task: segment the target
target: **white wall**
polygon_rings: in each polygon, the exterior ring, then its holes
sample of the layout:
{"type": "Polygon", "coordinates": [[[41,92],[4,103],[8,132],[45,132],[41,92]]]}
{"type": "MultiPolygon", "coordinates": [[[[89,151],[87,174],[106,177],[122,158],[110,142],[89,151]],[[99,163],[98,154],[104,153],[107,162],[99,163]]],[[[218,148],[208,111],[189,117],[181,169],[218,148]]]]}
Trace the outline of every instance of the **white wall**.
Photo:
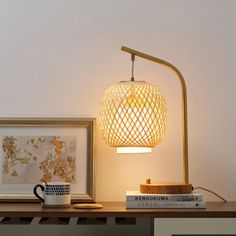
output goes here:
{"type": "MultiPolygon", "coordinates": [[[[177,66],[182,72],[186,80],[188,92],[190,179],[194,186],[203,186],[214,190],[230,200],[236,200],[235,174],[236,158],[235,140],[236,128],[235,94],[236,84],[235,59],[236,51],[236,14],[236,1],[231,0],[171,0],[121,0],[117,1],[105,0],[96,1],[76,0],[43,0],[39,1],[25,0],[0,0],[0,117],[98,117],[99,98],[108,86],[118,81],[130,79],[130,59],[128,55],[120,51],[120,46],[124,45],[167,60],[177,66]]],[[[180,87],[173,73],[162,67],[137,58],[135,74],[137,80],[146,80],[154,84],[162,90],[168,103],[168,131],[165,141],[149,155],[128,156],[116,154],[115,150],[105,145],[98,128],[96,138],[96,192],[98,201],[124,201],[125,190],[138,189],[139,183],[150,177],[157,181],[173,181],[182,179],[181,150],[181,118],[180,87]]],[[[206,199],[218,200],[207,194],[206,199]]]]}

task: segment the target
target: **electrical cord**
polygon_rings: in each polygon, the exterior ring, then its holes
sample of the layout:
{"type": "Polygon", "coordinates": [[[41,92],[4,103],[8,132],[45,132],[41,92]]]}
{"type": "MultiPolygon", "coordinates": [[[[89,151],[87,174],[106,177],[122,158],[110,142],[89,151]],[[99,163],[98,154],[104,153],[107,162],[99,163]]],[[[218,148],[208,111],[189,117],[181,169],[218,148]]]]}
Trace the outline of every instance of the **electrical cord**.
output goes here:
{"type": "Polygon", "coordinates": [[[135,55],[133,54],[131,54],[132,67],[131,74],[131,81],[134,81],[134,67],[135,55]]]}
{"type": "Polygon", "coordinates": [[[198,186],[200,187],[193,187],[193,190],[197,190],[198,189],[206,191],[216,196],[222,200],[226,203],[229,202],[227,200],[218,194],[213,191],[203,187],[198,186]]]}

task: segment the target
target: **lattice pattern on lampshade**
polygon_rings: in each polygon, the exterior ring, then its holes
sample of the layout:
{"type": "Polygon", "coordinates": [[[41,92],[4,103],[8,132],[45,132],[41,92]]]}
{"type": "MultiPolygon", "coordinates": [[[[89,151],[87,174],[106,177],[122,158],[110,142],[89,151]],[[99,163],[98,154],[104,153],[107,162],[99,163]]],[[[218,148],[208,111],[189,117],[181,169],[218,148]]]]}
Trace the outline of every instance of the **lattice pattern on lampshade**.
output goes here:
{"type": "Polygon", "coordinates": [[[112,147],[153,147],[162,141],[165,135],[166,129],[167,111],[165,99],[157,88],[146,82],[142,81],[122,81],[111,86],[105,91],[101,99],[100,104],[101,129],[104,140],[112,147]]]}

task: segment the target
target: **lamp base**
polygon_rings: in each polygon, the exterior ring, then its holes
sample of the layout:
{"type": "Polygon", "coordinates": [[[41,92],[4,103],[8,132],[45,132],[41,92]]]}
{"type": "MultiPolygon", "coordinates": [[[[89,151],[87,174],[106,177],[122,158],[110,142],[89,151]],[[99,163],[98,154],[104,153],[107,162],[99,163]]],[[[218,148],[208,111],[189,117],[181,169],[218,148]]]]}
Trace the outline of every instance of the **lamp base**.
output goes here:
{"type": "Polygon", "coordinates": [[[152,180],[148,179],[145,184],[140,184],[140,191],[141,193],[156,194],[187,194],[192,192],[192,186],[191,184],[179,183],[151,183],[151,181],[152,180]]]}

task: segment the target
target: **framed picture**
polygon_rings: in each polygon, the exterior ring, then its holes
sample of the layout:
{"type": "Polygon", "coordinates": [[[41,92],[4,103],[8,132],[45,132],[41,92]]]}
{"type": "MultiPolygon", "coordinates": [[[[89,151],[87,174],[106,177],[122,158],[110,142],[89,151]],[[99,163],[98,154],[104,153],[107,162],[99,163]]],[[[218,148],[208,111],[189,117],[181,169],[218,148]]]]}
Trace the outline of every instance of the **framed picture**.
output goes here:
{"type": "Polygon", "coordinates": [[[0,119],[0,201],[25,202],[38,201],[33,192],[33,187],[37,184],[43,182],[70,182],[71,186],[72,202],[94,202],[94,162],[93,147],[94,129],[95,119],[91,118],[87,119],[73,118],[37,118],[15,119],[12,118],[8,119],[0,119]]]}

